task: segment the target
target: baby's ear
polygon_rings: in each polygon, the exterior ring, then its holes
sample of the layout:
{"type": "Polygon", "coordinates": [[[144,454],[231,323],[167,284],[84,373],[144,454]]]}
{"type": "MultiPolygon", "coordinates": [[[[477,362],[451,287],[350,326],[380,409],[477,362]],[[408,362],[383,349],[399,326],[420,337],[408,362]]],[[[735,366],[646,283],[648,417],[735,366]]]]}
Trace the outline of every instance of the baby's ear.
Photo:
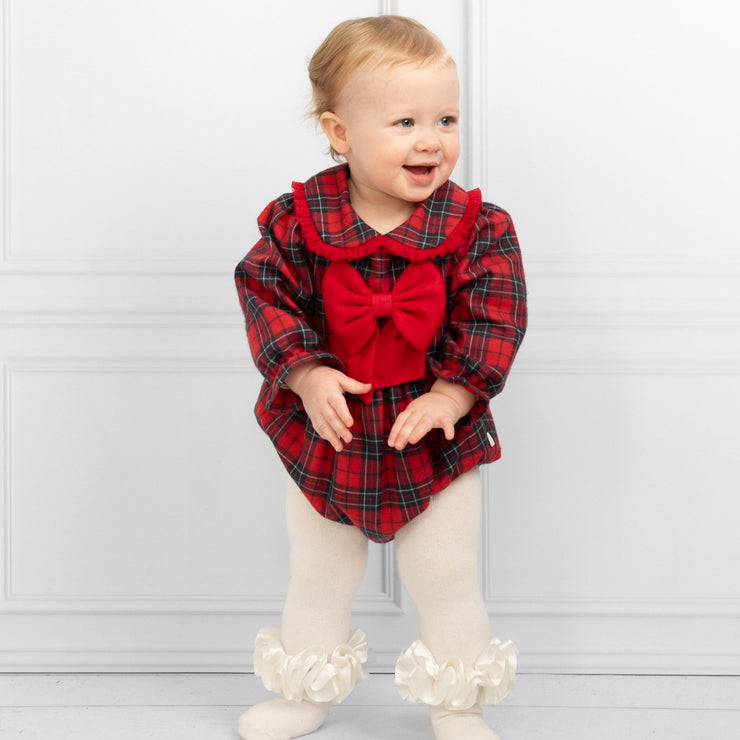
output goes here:
{"type": "Polygon", "coordinates": [[[322,128],[327,137],[332,148],[339,154],[346,154],[349,149],[349,144],[346,132],[346,128],[340,117],[332,112],[328,111],[321,114],[319,121],[322,128]]]}

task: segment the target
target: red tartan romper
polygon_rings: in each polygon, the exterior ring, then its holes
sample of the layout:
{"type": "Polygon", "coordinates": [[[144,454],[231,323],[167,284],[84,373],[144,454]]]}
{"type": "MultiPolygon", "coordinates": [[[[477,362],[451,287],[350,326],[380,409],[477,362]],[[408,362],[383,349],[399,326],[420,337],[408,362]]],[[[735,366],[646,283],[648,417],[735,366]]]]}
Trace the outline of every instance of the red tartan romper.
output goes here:
{"type": "Polygon", "coordinates": [[[479,190],[467,192],[449,180],[417,207],[407,222],[383,236],[359,219],[350,203],[346,164],[322,172],[271,203],[259,216],[260,240],[237,266],[235,276],[253,358],[264,379],[255,410],[259,425],[271,439],[287,471],[317,511],[328,519],[359,527],[368,538],[383,543],[427,507],[431,496],[472,467],[499,459],[501,452],[488,401],[502,390],[527,325],[526,289],[519,247],[511,219],[504,210],[481,201],[479,190]],[[316,359],[374,387],[364,398],[347,394],[346,399],[354,421],[352,442],[339,453],[315,432],[298,397],[283,382],[298,365],[316,359]],[[469,413],[457,422],[454,440],[446,440],[442,431],[435,428],[417,443],[399,451],[388,446],[387,438],[394,421],[411,400],[428,391],[437,378],[460,384],[479,398],[469,413]]]}

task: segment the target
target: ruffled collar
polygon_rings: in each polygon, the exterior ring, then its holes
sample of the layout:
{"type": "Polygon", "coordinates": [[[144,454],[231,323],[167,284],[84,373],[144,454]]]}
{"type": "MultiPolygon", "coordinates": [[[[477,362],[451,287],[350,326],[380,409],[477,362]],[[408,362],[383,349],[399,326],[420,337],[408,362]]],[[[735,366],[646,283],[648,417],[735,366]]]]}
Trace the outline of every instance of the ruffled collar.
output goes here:
{"type": "Polygon", "coordinates": [[[329,259],[356,259],[372,253],[382,247],[393,253],[415,261],[452,253],[465,243],[480,208],[481,200],[480,190],[466,191],[450,181],[446,182],[427,199],[418,205],[408,220],[387,234],[381,235],[358,217],[350,202],[346,165],[339,165],[319,173],[304,183],[293,183],[295,215],[301,225],[308,248],[329,259]]]}

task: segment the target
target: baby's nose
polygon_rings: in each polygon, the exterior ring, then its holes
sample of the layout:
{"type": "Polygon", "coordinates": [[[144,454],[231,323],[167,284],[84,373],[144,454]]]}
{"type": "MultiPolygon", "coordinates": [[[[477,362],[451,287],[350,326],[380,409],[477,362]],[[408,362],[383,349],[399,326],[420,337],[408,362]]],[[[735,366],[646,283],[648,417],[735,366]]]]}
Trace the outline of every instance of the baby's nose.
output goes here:
{"type": "Polygon", "coordinates": [[[441,148],[441,144],[438,136],[430,132],[428,133],[422,133],[419,137],[416,143],[416,151],[439,151],[441,148]]]}

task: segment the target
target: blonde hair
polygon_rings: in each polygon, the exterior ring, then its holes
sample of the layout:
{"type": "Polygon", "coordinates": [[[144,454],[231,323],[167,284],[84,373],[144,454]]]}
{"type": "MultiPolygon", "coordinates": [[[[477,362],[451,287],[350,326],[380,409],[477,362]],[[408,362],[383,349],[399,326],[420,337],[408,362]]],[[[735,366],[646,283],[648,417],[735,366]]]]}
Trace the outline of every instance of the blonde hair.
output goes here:
{"type": "MultiPolygon", "coordinates": [[[[314,53],[308,65],[309,77],[311,82],[313,107],[309,113],[318,120],[324,112],[334,111],[342,91],[350,75],[361,67],[375,67],[408,64],[423,66],[434,64],[444,66],[455,63],[438,37],[416,20],[392,14],[344,21],[334,28],[314,53]]],[[[339,155],[330,147],[331,156],[339,162],[339,155]]]]}

